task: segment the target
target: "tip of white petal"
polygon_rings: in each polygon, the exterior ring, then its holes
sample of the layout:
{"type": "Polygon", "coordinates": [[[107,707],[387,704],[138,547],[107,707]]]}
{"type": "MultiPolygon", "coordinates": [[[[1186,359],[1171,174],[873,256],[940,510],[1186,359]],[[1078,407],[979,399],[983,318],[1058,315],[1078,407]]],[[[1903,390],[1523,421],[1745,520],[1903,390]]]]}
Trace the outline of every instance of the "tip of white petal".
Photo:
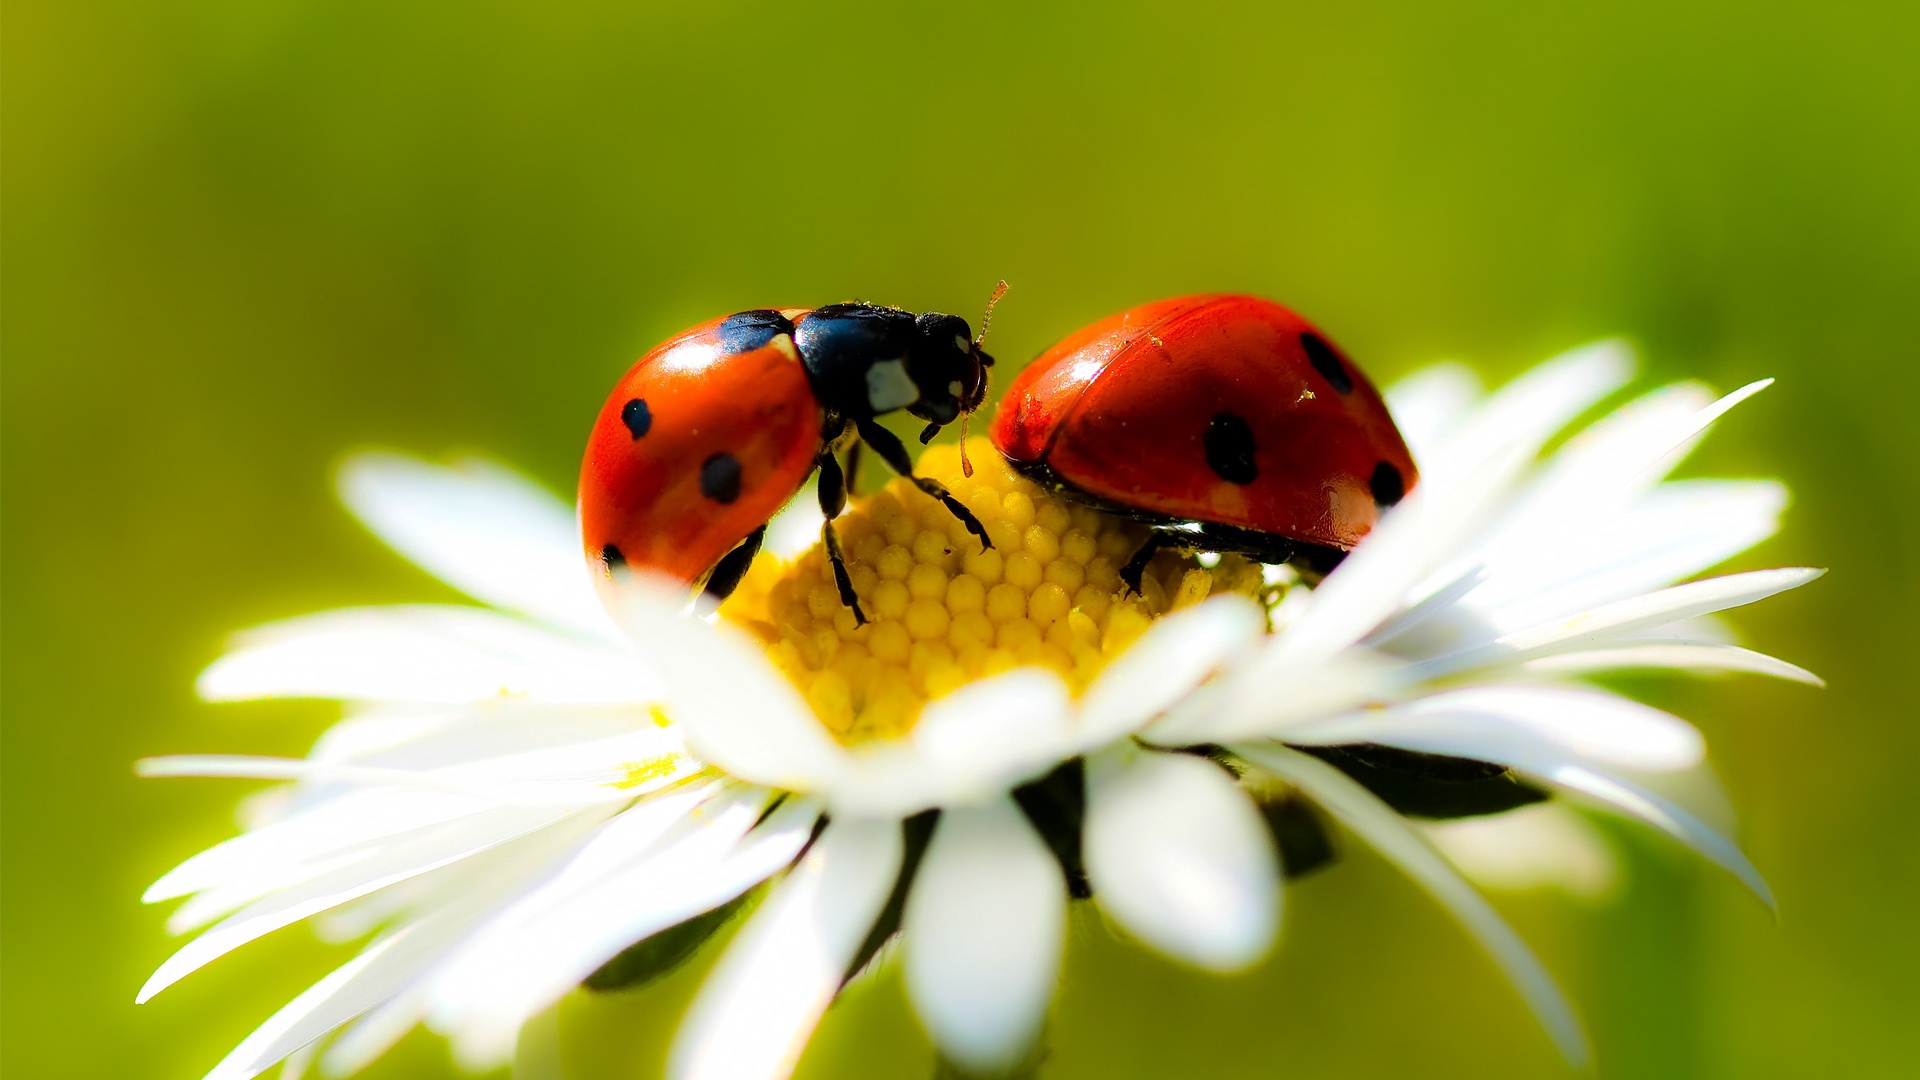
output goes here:
{"type": "Polygon", "coordinates": [[[217,659],[200,673],[193,684],[196,695],[204,701],[219,702],[246,700],[263,696],[238,669],[243,665],[243,654],[231,653],[217,659]]]}
{"type": "Polygon", "coordinates": [[[1600,339],[1564,352],[1540,364],[1519,378],[1587,383],[1596,389],[1596,398],[1623,386],[1632,379],[1639,366],[1638,349],[1630,339],[1616,336],[1600,339]]]}
{"type": "Polygon", "coordinates": [[[1103,910],[1124,928],[1158,951],[1206,970],[1224,973],[1247,969],[1266,955],[1277,932],[1281,899],[1279,870],[1268,831],[1253,803],[1216,764],[1182,754],[1144,754],[1130,758],[1110,754],[1091,761],[1084,846],[1086,870],[1103,910]]]}
{"type": "Polygon", "coordinates": [[[992,1075],[1007,1073],[1024,1061],[1040,1035],[1055,986],[1065,929],[1067,895],[1052,853],[1012,802],[1004,799],[943,815],[929,845],[904,913],[904,979],[916,1012],[948,1059],[970,1071],[992,1075]]]}

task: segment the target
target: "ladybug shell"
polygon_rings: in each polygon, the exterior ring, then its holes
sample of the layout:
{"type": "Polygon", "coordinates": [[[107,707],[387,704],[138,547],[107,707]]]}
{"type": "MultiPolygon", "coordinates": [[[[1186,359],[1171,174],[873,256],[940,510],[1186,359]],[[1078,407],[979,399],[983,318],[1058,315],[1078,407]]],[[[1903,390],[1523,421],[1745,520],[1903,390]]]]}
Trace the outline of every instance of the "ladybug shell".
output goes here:
{"type": "Polygon", "coordinates": [[[1172,520],[1216,523],[1344,550],[1352,548],[1375,525],[1381,504],[1395,503],[1417,478],[1413,460],[1376,389],[1308,321],[1280,304],[1248,295],[1198,295],[1151,303],[1115,315],[1067,337],[1028,366],[1006,392],[990,433],[1009,461],[1102,502],[1172,520]]]}
{"type": "MultiPolygon", "coordinates": [[[[771,517],[800,489],[815,466],[824,418],[789,333],[778,333],[752,347],[730,350],[720,334],[722,318],[686,331],[645,354],[619,381],[601,409],[587,445],[579,488],[580,527],[586,554],[604,582],[619,562],[691,583],[700,579],[720,558],[771,517]]],[[[781,312],[790,320],[803,312],[781,312]]]]}

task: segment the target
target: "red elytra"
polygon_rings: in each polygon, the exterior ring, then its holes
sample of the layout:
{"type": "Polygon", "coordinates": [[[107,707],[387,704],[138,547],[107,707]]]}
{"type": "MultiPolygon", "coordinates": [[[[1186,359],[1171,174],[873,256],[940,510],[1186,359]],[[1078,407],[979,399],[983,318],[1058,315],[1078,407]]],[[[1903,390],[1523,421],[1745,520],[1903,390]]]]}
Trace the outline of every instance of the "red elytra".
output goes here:
{"type": "Polygon", "coordinates": [[[997,447],[1017,469],[1061,493],[1147,521],[1159,528],[1153,541],[1206,550],[1239,551],[1270,563],[1292,559],[1324,571],[1368,534],[1383,508],[1397,502],[1418,480],[1414,462],[1378,392],[1363,374],[1309,322],[1281,304],[1253,296],[1212,294],[1162,300],[1116,314],[1068,336],[1031,363],[1004,393],[990,432],[997,447]]]}
{"type": "Polygon", "coordinates": [[[844,475],[837,453],[858,441],[949,508],[986,544],[985,528],[936,481],[912,476],[912,461],[898,438],[874,421],[878,415],[903,409],[929,423],[922,441],[981,402],[989,358],[961,318],[933,312],[915,314],[864,302],[809,309],[755,309],[716,319],[683,332],[644,355],[616,384],[597,417],[583,459],[578,496],[582,543],[603,592],[622,568],[638,569],[704,586],[717,599],[736,587],[759,545],[766,523],[819,468],[823,531],[842,601],[864,622],[833,533],[832,520],[844,505],[844,475]]]}

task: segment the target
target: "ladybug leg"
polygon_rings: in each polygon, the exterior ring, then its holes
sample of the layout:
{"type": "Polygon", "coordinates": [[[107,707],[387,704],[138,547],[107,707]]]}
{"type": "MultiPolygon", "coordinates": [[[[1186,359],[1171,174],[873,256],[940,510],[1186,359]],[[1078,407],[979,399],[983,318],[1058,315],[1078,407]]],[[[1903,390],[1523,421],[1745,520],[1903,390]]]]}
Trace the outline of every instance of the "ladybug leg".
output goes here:
{"type": "Polygon", "coordinates": [[[704,589],[700,605],[704,613],[713,610],[736,590],[762,545],[767,528],[763,524],[717,563],[710,575],[704,589]]]}
{"type": "Polygon", "coordinates": [[[892,432],[873,421],[864,419],[856,421],[859,436],[900,475],[910,480],[925,493],[941,502],[982,544],[983,551],[994,547],[984,527],[975,516],[938,481],[915,476],[912,469],[912,461],[901,441],[892,432]]]}
{"type": "Polygon", "coordinates": [[[856,438],[848,449],[844,471],[845,479],[845,490],[848,495],[857,495],[863,447],[865,445],[856,438]]]}
{"type": "Polygon", "coordinates": [[[1132,593],[1142,594],[1142,578],[1146,568],[1153,557],[1162,547],[1168,546],[1169,540],[1163,533],[1156,531],[1150,534],[1126,565],[1119,572],[1119,576],[1132,593]]]}
{"type": "Polygon", "coordinates": [[[863,625],[868,621],[854,591],[833,521],[845,506],[846,496],[845,476],[836,456],[830,450],[820,455],[818,491],[820,508],[825,518],[822,528],[822,535],[842,603],[851,609],[856,619],[856,625],[863,625]]]}

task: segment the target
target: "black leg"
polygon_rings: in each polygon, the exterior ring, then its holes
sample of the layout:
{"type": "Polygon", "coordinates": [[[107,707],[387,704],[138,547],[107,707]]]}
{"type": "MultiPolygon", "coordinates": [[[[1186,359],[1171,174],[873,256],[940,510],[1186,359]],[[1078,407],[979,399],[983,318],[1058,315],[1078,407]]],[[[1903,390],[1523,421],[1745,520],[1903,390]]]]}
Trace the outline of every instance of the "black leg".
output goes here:
{"type": "Polygon", "coordinates": [[[845,476],[845,490],[849,496],[858,495],[859,491],[860,472],[862,453],[864,444],[856,438],[848,449],[844,472],[845,476]]]}
{"type": "Polygon", "coordinates": [[[1150,533],[1148,538],[1119,572],[1119,576],[1131,592],[1138,594],[1142,593],[1141,585],[1144,572],[1149,563],[1158,550],[1168,545],[1168,540],[1163,533],[1156,531],[1150,533]]]}
{"type": "Polygon", "coordinates": [[[824,516],[830,521],[838,516],[846,505],[846,486],[845,475],[837,458],[830,451],[820,455],[816,463],[819,471],[818,492],[819,506],[824,516]]]}
{"type": "Polygon", "coordinates": [[[735,591],[748,570],[764,539],[767,527],[763,524],[718,562],[709,576],[704,592],[704,604],[709,610],[716,607],[735,591]]]}
{"type": "Polygon", "coordinates": [[[901,441],[887,429],[870,420],[857,420],[858,435],[900,475],[913,481],[922,491],[938,500],[981,541],[983,551],[993,547],[984,527],[974,515],[941,484],[933,479],[916,477],[912,470],[912,461],[901,441]]]}
{"type": "Polygon", "coordinates": [[[820,507],[825,518],[822,529],[822,536],[832,568],[841,601],[854,612],[857,625],[863,625],[868,621],[854,591],[845,562],[844,554],[833,526],[833,519],[844,509],[846,496],[845,475],[836,457],[829,451],[821,455],[819,461],[820,475],[818,485],[820,507]]]}
{"type": "Polygon", "coordinates": [[[857,625],[864,625],[868,621],[854,591],[846,565],[844,555],[831,520],[823,523],[822,534],[841,601],[853,611],[857,625]]]}

